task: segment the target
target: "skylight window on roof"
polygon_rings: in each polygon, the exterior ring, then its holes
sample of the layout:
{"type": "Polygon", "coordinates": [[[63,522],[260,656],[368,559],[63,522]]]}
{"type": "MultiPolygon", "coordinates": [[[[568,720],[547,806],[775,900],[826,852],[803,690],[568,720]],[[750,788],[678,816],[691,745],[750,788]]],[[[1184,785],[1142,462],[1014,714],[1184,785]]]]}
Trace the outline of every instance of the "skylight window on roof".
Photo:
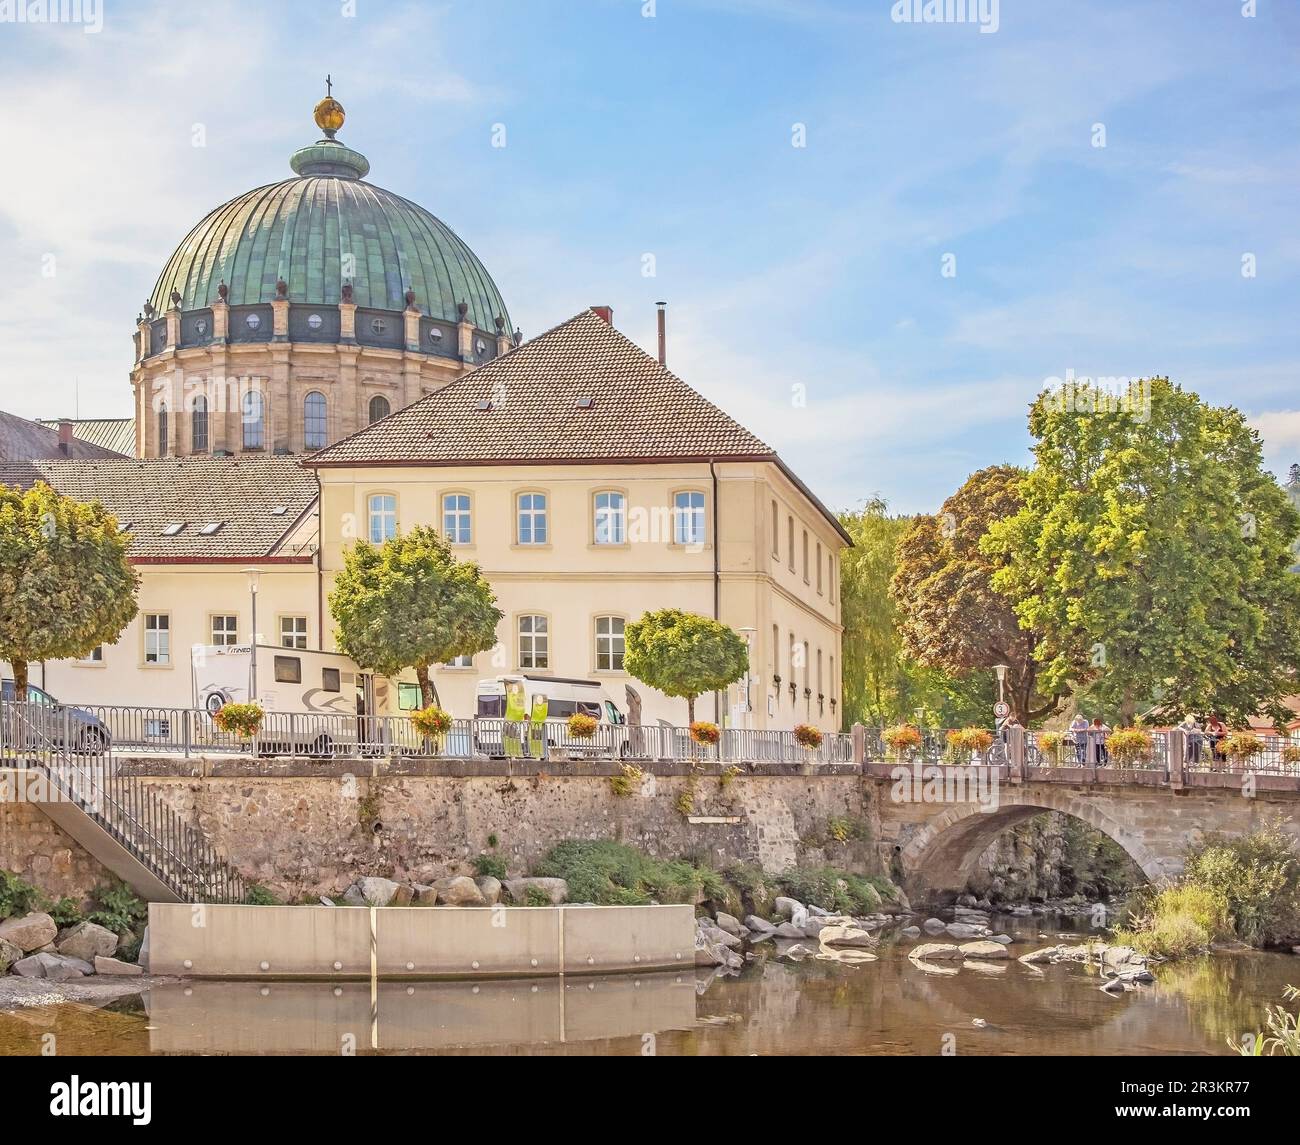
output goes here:
{"type": "Polygon", "coordinates": [[[216,534],[221,528],[224,522],[209,522],[200,529],[200,535],[209,536],[216,534]]]}
{"type": "Polygon", "coordinates": [[[590,409],[594,408],[595,402],[595,398],[588,396],[584,396],[577,399],[577,408],[582,409],[590,409]]]}
{"type": "Polygon", "coordinates": [[[480,412],[490,411],[493,407],[493,403],[491,399],[480,399],[476,404],[476,410],[480,412]]]}
{"type": "Polygon", "coordinates": [[[271,509],[271,515],[278,516],[283,516],[287,511],[287,505],[278,505],[271,509]]]}
{"type": "Polygon", "coordinates": [[[167,525],[161,535],[168,537],[178,536],[183,530],[185,526],[184,522],[174,522],[167,525]]]}

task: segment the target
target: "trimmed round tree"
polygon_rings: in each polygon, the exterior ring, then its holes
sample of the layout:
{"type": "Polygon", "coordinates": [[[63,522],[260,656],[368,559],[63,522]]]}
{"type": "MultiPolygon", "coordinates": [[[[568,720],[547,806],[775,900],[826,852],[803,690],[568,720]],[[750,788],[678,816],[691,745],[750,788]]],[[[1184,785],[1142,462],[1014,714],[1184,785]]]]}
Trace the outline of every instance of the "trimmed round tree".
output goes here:
{"type": "Polygon", "coordinates": [[[699,695],[724,688],[743,677],[748,667],[748,652],[744,640],[727,625],[704,616],[675,609],[664,609],[648,613],[626,626],[624,668],[635,678],[669,696],[686,698],[688,706],[688,723],[695,723],[694,702],[699,695]]]}
{"type": "Polygon", "coordinates": [[[117,521],[99,502],[82,503],[62,495],[42,481],[25,492],[0,485],[0,660],[8,660],[13,668],[16,698],[26,697],[29,662],[85,656],[100,644],[113,643],[137,613],[138,576],[128,560],[129,535],[121,532],[117,521]]]}
{"type": "Polygon", "coordinates": [[[430,666],[491,648],[495,643],[497,625],[502,617],[491,587],[475,563],[458,561],[440,531],[420,525],[377,546],[361,540],[349,550],[329,596],[331,614],[336,623],[338,649],[363,668],[391,677],[413,667],[425,706],[440,702],[429,672],[430,666]]]}

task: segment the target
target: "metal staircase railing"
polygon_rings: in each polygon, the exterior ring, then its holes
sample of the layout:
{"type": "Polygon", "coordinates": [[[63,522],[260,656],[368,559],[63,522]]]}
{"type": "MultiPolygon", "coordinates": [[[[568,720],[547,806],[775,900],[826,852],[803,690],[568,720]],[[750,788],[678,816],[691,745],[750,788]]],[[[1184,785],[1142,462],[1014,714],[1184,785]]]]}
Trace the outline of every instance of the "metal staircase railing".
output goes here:
{"type": "Polygon", "coordinates": [[[243,903],[248,890],[246,882],[230,864],[218,854],[201,832],[188,823],[138,776],[120,774],[120,762],[107,752],[96,737],[86,735],[86,726],[72,717],[69,708],[47,704],[0,701],[0,766],[28,772],[47,786],[42,802],[68,803],[79,809],[184,902],[243,903]]]}

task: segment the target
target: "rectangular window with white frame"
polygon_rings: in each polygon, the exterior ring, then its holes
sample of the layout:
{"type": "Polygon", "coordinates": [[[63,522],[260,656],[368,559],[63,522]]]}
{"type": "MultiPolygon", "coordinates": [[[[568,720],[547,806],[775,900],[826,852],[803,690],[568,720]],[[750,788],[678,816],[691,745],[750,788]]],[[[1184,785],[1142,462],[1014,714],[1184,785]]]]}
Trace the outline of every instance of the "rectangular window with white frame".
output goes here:
{"type": "Polygon", "coordinates": [[[474,659],[472,655],[462,655],[453,658],[440,666],[446,669],[472,669],[474,666],[474,659]]]}
{"type": "Polygon", "coordinates": [[[624,667],[625,645],[625,619],[617,616],[602,616],[596,618],[595,636],[596,648],[596,670],[601,671],[622,671],[624,667]]]}
{"type": "Polygon", "coordinates": [[[549,629],[547,616],[542,615],[521,615],[518,622],[519,668],[545,669],[549,668],[549,629]]]}
{"type": "Polygon", "coordinates": [[[387,494],[374,494],[369,497],[367,505],[368,517],[368,535],[371,544],[379,545],[397,535],[397,499],[395,495],[387,494]]]}
{"type": "Polygon", "coordinates": [[[210,618],[210,644],[220,647],[232,646],[238,643],[238,616],[229,614],[213,614],[210,618]]]}
{"type": "Polygon", "coordinates": [[[104,659],[103,644],[97,646],[84,656],[78,659],[78,663],[85,665],[103,665],[104,659]]]}
{"type": "Polygon", "coordinates": [[[468,545],[472,543],[472,520],[470,496],[465,493],[449,493],[442,496],[443,531],[448,542],[454,545],[468,545]]]}
{"type": "Polygon", "coordinates": [[[700,491],[685,491],[674,494],[673,514],[674,518],[674,542],[679,545],[704,545],[706,536],[705,517],[705,494],[700,491]]]}
{"type": "Polygon", "coordinates": [[[279,629],[280,643],[282,647],[299,650],[306,650],[308,646],[308,617],[300,615],[286,615],[279,618],[279,629]]]}
{"type": "Polygon", "coordinates": [[[626,499],[620,491],[602,491],[595,494],[594,501],[594,542],[598,545],[620,545],[625,543],[626,533],[626,499]]]}
{"type": "Polygon", "coordinates": [[[519,545],[544,545],[548,543],[547,496],[543,493],[532,492],[519,494],[517,501],[517,535],[516,540],[519,545]]]}
{"type": "Polygon", "coordinates": [[[146,665],[166,666],[170,664],[170,615],[165,613],[145,613],[144,618],[144,661],[146,665]]]}

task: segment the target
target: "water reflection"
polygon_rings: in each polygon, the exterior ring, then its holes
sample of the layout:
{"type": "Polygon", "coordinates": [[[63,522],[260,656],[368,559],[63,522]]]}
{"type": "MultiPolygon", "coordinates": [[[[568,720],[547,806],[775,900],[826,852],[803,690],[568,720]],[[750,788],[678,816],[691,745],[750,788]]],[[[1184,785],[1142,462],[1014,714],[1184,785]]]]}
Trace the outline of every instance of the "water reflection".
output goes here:
{"type": "Polygon", "coordinates": [[[257,982],[197,982],[153,988],[142,997],[101,1009],[73,1004],[0,1014],[0,1054],[41,1053],[43,1035],[54,1033],[61,1054],[585,1054],[639,1055],[854,1054],[1126,1055],[1228,1052],[1225,1040],[1261,1026],[1264,1007],[1279,1001],[1284,984],[1300,980],[1300,962],[1293,956],[1257,953],[1221,954],[1155,968],[1157,984],[1114,997],[1102,992],[1098,970],[1079,964],[1026,966],[1013,959],[1027,950],[1058,941],[1058,922],[1019,920],[1000,926],[1016,939],[1007,962],[938,964],[931,974],[905,957],[914,943],[904,940],[882,945],[879,960],[858,965],[780,958],[770,942],[738,978],[698,972],[462,982],[382,983],[372,999],[369,983],[257,982]]]}

